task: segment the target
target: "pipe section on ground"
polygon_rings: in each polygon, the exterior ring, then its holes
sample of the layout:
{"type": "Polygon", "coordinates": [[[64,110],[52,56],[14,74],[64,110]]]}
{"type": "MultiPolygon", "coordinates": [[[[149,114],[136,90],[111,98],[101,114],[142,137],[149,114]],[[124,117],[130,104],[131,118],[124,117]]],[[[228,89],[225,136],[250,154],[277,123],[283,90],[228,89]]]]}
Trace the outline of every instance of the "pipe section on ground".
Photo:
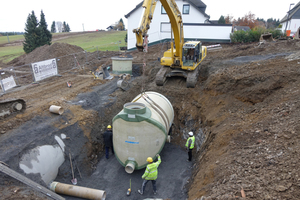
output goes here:
{"type": "Polygon", "coordinates": [[[61,115],[63,114],[64,110],[61,106],[51,105],[49,109],[50,112],[61,115]]]}
{"type": "Polygon", "coordinates": [[[57,182],[52,182],[50,185],[50,190],[55,192],[56,193],[83,198],[87,199],[100,200],[105,200],[106,196],[106,192],[102,190],[98,190],[90,188],[83,187],[66,184],[61,183],[57,182]]]}

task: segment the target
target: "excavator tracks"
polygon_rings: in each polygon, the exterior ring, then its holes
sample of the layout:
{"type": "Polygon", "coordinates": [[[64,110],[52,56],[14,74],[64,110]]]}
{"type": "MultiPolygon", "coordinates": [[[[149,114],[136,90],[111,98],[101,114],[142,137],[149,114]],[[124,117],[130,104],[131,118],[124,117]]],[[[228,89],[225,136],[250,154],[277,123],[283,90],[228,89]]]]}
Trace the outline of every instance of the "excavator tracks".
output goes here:
{"type": "Polygon", "coordinates": [[[161,66],[161,69],[159,71],[156,75],[156,85],[159,86],[163,86],[166,79],[167,74],[171,71],[170,67],[166,66],[161,66]]]}
{"type": "Polygon", "coordinates": [[[200,66],[198,66],[194,71],[188,72],[188,75],[186,80],[186,84],[187,88],[194,88],[198,80],[200,66]]]}
{"type": "Polygon", "coordinates": [[[189,88],[194,88],[198,80],[200,66],[199,66],[193,71],[188,71],[180,69],[173,69],[173,71],[170,67],[166,66],[162,66],[156,76],[156,85],[159,86],[163,86],[165,81],[167,77],[180,76],[186,78],[186,87],[189,88]]]}
{"type": "Polygon", "coordinates": [[[6,118],[23,112],[26,108],[26,102],[22,99],[10,99],[6,100],[0,100],[0,119],[6,118]]]}

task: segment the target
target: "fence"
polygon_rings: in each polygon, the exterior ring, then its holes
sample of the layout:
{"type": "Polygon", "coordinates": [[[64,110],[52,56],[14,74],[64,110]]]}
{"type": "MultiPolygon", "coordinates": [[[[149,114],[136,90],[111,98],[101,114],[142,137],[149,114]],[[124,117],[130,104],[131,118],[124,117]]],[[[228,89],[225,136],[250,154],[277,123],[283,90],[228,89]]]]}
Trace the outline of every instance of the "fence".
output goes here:
{"type": "MultiPolygon", "coordinates": [[[[26,85],[28,85],[52,76],[53,75],[61,75],[65,73],[69,73],[71,72],[75,74],[81,72],[85,72],[93,67],[97,67],[104,63],[100,61],[102,57],[101,52],[108,52],[106,51],[99,51],[98,45],[95,47],[78,52],[50,59],[51,60],[56,60],[57,72],[58,73],[50,74],[41,77],[41,79],[36,80],[35,73],[34,69],[33,64],[45,62],[49,61],[49,59],[45,60],[41,60],[37,62],[26,64],[19,66],[15,66],[7,67],[3,69],[0,69],[0,77],[1,95],[5,94],[10,89],[16,86],[16,87],[26,85]]],[[[40,68],[40,65],[35,66],[40,68]]],[[[42,67],[47,68],[47,65],[42,67]]]]}

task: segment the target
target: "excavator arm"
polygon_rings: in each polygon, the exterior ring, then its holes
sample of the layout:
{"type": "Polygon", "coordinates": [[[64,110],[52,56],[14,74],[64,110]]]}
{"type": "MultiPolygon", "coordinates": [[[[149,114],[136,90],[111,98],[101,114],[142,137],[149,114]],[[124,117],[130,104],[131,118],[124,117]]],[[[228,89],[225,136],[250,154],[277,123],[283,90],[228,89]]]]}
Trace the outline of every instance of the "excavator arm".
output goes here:
{"type": "Polygon", "coordinates": [[[139,28],[133,30],[133,31],[136,35],[136,46],[139,51],[143,51],[144,47],[144,39],[147,38],[148,34],[147,36],[148,29],[150,28],[150,25],[153,15],[156,5],[157,0],[144,0],[142,7],[144,8],[144,14],[143,12],[141,23],[139,28]]]}
{"type": "MultiPolygon", "coordinates": [[[[183,27],[182,18],[181,14],[175,0],[160,0],[160,1],[166,12],[170,20],[172,31],[174,35],[174,39],[175,45],[176,50],[174,52],[173,48],[173,44],[171,45],[172,51],[173,56],[175,56],[175,60],[180,60],[180,57],[182,53],[182,48],[184,41],[183,27]]],[[[143,13],[141,22],[139,28],[133,30],[133,31],[136,35],[136,46],[141,52],[144,48],[144,41],[147,36],[148,29],[150,28],[150,24],[153,17],[153,14],[156,6],[157,0],[144,0],[142,7],[144,8],[144,13],[143,13]]]]}

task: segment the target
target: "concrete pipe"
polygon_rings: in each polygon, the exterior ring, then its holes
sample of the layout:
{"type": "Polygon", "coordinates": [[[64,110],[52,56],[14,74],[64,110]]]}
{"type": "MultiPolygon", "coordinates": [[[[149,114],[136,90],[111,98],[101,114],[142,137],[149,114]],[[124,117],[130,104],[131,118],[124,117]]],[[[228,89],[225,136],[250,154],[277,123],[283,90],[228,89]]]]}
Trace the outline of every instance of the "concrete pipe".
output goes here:
{"type": "Polygon", "coordinates": [[[98,190],[84,187],[77,186],[66,184],[61,183],[57,182],[52,182],[50,185],[50,190],[54,191],[56,193],[83,198],[87,199],[100,200],[105,200],[106,196],[106,192],[102,190],[98,190]]]}
{"type": "Polygon", "coordinates": [[[63,108],[59,106],[51,105],[49,109],[50,112],[61,115],[63,114],[64,110],[63,108]]]}

